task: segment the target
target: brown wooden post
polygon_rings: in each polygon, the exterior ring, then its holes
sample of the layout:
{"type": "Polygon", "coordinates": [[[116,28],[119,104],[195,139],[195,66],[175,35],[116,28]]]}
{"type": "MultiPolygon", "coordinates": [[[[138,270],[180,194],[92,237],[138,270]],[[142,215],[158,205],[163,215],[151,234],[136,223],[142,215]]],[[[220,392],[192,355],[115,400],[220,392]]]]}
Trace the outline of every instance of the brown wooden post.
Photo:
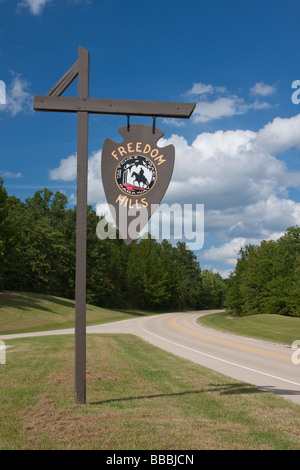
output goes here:
{"type": "MultiPolygon", "coordinates": [[[[89,113],[78,111],[77,114],[77,193],[76,216],[76,270],[75,293],[75,401],[80,404],[86,403],[86,247],[87,219],[87,188],[88,166],[88,123],[89,113]]],[[[89,96],[89,53],[79,46],[78,69],[78,97],[85,99],[89,96]]]]}

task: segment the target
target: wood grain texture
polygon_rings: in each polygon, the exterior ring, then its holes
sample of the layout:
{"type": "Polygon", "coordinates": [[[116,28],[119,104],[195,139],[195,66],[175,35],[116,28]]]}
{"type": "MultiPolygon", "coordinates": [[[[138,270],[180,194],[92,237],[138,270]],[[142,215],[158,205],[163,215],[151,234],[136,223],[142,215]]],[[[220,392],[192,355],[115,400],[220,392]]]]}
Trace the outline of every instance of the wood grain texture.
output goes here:
{"type": "MultiPolygon", "coordinates": [[[[86,403],[86,274],[87,222],[87,189],[88,167],[88,120],[89,116],[87,112],[77,112],[77,194],[76,217],[76,269],[75,292],[75,401],[80,404],[86,403]]],[[[89,53],[83,49],[79,47],[78,68],[78,96],[83,97],[87,97],[89,93],[89,53]]]]}
{"type": "Polygon", "coordinates": [[[193,103],[185,103],[165,102],[147,101],[123,100],[93,98],[71,97],[46,96],[39,95],[34,95],[34,110],[38,111],[73,112],[81,111],[96,114],[130,115],[163,117],[188,119],[194,110],[196,105],[193,103]]]}

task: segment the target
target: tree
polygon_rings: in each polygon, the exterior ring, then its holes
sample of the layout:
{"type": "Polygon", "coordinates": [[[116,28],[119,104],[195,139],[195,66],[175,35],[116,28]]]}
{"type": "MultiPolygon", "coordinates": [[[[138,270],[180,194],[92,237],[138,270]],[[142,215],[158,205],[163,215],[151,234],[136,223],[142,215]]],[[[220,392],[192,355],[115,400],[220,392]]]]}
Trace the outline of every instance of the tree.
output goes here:
{"type": "Polygon", "coordinates": [[[289,227],[283,237],[279,238],[278,240],[262,241],[260,245],[256,247],[250,245],[241,250],[234,273],[229,277],[226,301],[226,307],[239,315],[266,313],[300,316],[300,227],[295,227],[289,227]]]}
{"type": "MultiPolygon", "coordinates": [[[[100,240],[97,236],[96,229],[99,219],[94,209],[89,205],[87,217],[87,259],[86,272],[87,302],[95,305],[118,308],[126,308],[130,307],[159,310],[208,308],[221,306],[224,295],[224,282],[220,276],[212,273],[201,273],[201,268],[194,253],[188,249],[185,243],[179,242],[175,247],[165,240],[160,243],[149,236],[133,242],[128,247],[121,238],[100,240]]],[[[0,179],[0,289],[40,292],[74,299],[75,284],[76,208],[69,208],[67,197],[58,190],[55,194],[47,188],[38,191],[23,202],[13,196],[8,197],[2,179],[0,179]]]]}
{"type": "Polygon", "coordinates": [[[167,288],[168,278],[168,272],[164,269],[163,260],[161,257],[162,249],[160,245],[153,239],[142,239],[140,242],[133,245],[129,256],[127,268],[128,296],[132,303],[147,309],[156,308],[160,308],[167,303],[170,297],[170,293],[167,288]]]}
{"type": "Polygon", "coordinates": [[[4,181],[2,177],[0,177],[0,264],[1,268],[0,275],[0,289],[3,289],[4,285],[5,273],[5,266],[6,262],[5,259],[5,255],[9,242],[12,232],[7,224],[8,210],[8,198],[6,190],[4,187],[4,181]]]}
{"type": "Polygon", "coordinates": [[[202,293],[201,270],[200,265],[197,261],[196,255],[188,249],[184,242],[178,242],[175,249],[175,259],[178,271],[179,279],[179,284],[180,298],[179,300],[181,308],[194,308],[196,309],[201,308],[202,302],[202,293]]]}
{"type": "Polygon", "coordinates": [[[225,303],[225,307],[231,310],[235,314],[239,316],[244,315],[245,303],[245,287],[247,280],[249,259],[252,253],[255,249],[254,245],[249,244],[241,248],[239,252],[239,257],[237,261],[236,267],[234,271],[230,276],[227,283],[227,289],[225,303]]]}

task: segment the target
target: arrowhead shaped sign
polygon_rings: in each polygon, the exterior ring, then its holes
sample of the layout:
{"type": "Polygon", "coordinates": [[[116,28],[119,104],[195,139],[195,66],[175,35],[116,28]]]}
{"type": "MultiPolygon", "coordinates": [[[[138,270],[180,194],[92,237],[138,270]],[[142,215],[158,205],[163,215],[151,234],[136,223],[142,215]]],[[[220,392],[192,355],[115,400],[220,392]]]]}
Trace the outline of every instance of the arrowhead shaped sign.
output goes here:
{"type": "Polygon", "coordinates": [[[109,139],[105,140],[102,151],[102,180],[106,198],[120,234],[126,244],[130,244],[137,237],[152,215],[162,199],[167,189],[173,172],[175,157],[175,149],[172,144],[165,147],[157,147],[157,141],[165,134],[156,128],[154,133],[152,126],[136,124],[119,128],[120,133],[124,139],[122,143],[117,143],[109,139]]]}

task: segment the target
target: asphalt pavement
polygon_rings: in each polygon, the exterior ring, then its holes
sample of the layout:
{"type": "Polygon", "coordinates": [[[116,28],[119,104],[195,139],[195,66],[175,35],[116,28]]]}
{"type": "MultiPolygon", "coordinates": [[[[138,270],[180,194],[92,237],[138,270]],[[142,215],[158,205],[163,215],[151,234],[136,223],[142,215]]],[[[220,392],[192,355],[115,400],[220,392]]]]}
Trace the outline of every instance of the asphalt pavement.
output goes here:
{"type": "MultiPolygon", "coordinates": [[[[300,405],[300,364],[295,364],[292,359],[294,351],[291,346],[272,343],[220,332],[201,326],[201,316],[210,313],[217,312],[212,310],[195,312],[162,314],[153,316],[132,319],[86,327],[87,334],[111,333],[124,334],[124,333],[137,335],[157,347],[221,373],[227,376],[257,387],[261,390],[275,393],[300,405]]],[[[13,338],[51,335],[74,334],[74,328],[43,332],[0,336],[0,340],[8,340],[13,338]]]]}

